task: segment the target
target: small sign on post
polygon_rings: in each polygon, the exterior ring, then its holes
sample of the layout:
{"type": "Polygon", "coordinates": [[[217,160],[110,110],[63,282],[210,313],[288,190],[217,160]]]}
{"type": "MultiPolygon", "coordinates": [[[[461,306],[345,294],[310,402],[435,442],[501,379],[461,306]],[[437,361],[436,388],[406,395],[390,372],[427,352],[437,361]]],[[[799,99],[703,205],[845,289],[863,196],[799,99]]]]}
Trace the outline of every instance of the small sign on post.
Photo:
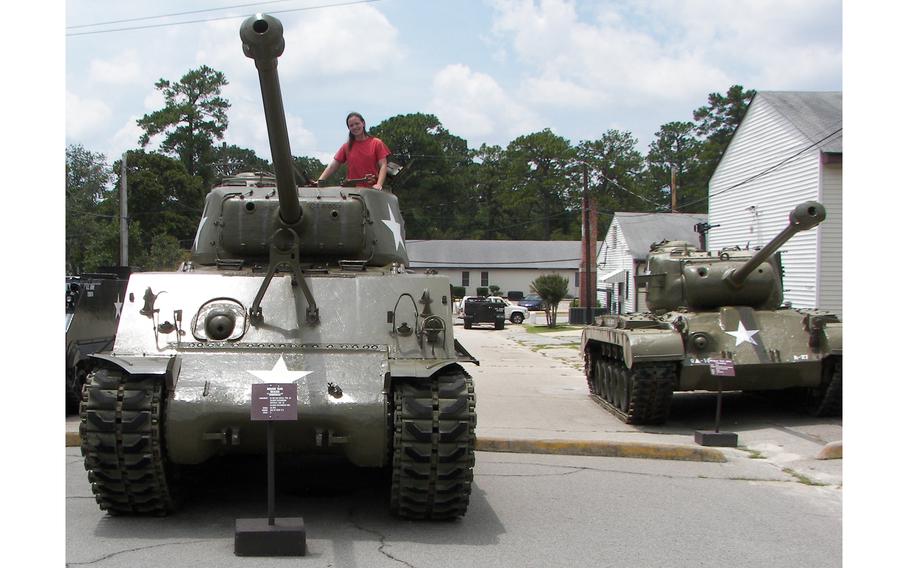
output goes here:
{"type": "Polygon", "coordinates": [[[296,421],[298,417],[297,412],[297,383],[260,383],[252,385],[251,421],[296,421]]]}
{"type": "Polygon", "coordinates": [[[236,519],[235,526],[235,556],[304,556],[306,552],[306,534],[302,517],[275,518],[274,421],[296,421],[298,417],[297,383],[257,383],[252,385],[250,417],[252,421],[265,421],[267,425],[268,509],[268,518],[236,519]]]}
{"type": "Polygon", "coordinates": [[[715,422],[715,427],[713,432],[705,431],[695,431],[695,442],[700,445],[705,446],[736,447],[738,443],[738,434],[730,432],[720,432],[719,427],[721,414],[723,389],[722,380],[723,377],[735,377],[735,369],[733,360],[729,359],[708,359],[710,374],[718,378],[717,398],[715,422]]]}

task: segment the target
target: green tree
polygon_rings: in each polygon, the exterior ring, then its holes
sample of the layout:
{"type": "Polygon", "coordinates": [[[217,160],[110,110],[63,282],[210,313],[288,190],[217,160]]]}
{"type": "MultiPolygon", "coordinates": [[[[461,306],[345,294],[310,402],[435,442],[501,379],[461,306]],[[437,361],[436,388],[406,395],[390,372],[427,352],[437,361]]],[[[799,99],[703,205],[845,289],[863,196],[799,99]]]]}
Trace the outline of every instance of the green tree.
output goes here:
{"type": "Polygon", "coordinates": [[[577,212],[579,199],[577,193],[578,188],[571,176],[575,155],[574,150],[567,139],[558,136],[548,129],[538,132],[518,137],[507,146],[504,158],[505,172],[509,184],[502,198],[506,208],[522,218],[534,220],[532,224],[513,226],[503,231],[509,239],[564,240],[577,238],[578,230],[577,212]],[[576,230],[572,231],[573,220],[576,230]]]}
{"type": "Polygon", "coordinates": [[[568,294],[568,279],[557,274],[541,275],[530,284],[530,290],[541,298],[544,304],[544,308],[546,315],[547,325],[552,328],[556,326],[557,311],[559,304],[568,294]]]}
{"type": "MultiPolygon", "coordinates": [[[[191,246],[203,207],[204,191],[200,177],[190,176],[181,162],[161,154],[136,150],[127,153],[127,184],[130,227],[130,241],[129,246],[130,264],[150,270],[173,269],[185,255],[185,250],[191,246]]],[[[120,160],[114,163],[119,185],[120,160]]],[[[116,201],[116,195],[112,192],[107,201],[116,201]]]]}
{"type": "Polygon", "coordinates": [[[727,91],[726,96],[716,92],[708,94],[708,105],[700,107],[693,112],[693,116],[696,126],[696,133],[706,141],[701,153],[701,160],[708,169],[713,172],[732,136],[745,115],[749,105],[756,94],[756,90],[746,90],[740,85],[732,85],[727,91]]]}
{"type": "Polygon", "coordinates": [[[391,188],[400,200],[401,211],[407,225],[408,237],[421,239],[434,238],[441,239],[460,238],[463,228],[463,211],[468,205],[468,173],[472,166],[466,140],[453,135],[446,130],[435,115],[415,113],[389,118],[372,129],[370,133],[381,138],[393,152],[389,159],[403,166],[402,171],[390,181],[391,188]]]}
{"type": "MultiPolygon", "coordinates": [[[[257,156],[253,150],[232,145],[223,144],[213,148],[209,156],[211,161],[203,166],[211,172],[211,181],[235,175],[244,172],[271,172],[271,167],[268,161],[257,156]]],[[[206,184],[207,187],[212,184],[206,184]]]]}
{"type": "Polygon", "coordinates": [[[468,171],[469,176],[467,208],[463,212],[466,216],[462,223],[466,230],[461,237],[465,238],[495,240],[508,237],[503,233],[504,227],[528,220],[525,215],[515,215],[507,210],[504,200],[510,187],[508,177],[503,175],[506,166],[503,148],[496,145],[488,146],[482,143],[481,148],[473,152],[474,162],[468,171]]]}
{"type": "Polygon", "coordinates": [[[66,148],[66,175],[65,236],[66,240],[65,255],[67,272],[76,273],[94,270],[99,266],[93,263],[87,254],[90,247],[104,231],[104,225],[111,221],[100,208],[100,203],[111,183],[112,174],[103,154],[91,152],[80,145],[71,145],[66,148]]]}
{"type": "Polygon", "coordinates": [[[190,70],[176,83],[161,78],[154,86],[165,96],[165,107],[137,119],[137,124],[144,132],[138,142],[144,149],[149,143],[153,135],[164,134],[161,149],[164,153],[178,156],[189,175],[203,175],[205,185],[210,185],[215,173],[209,168],[202,165],[215,162],[212,155],[214,140],[221,140],[228,125],[226,110],[231,106],[229,102],[221,96],[221,89],[228,84],[224,74],[203,64],[197,69],[190,70]]]}
{"type": "Polygon", "coordinates": [[[651,142],[646,160],[648,168],[647,173],[648,182],[655,188],[660,188],[662,192],[662,200],[668,210],[670,203],[670,189],[672,169],[676,168],[677,210],[692,212],[707,212],[707,179],[701,166],[700,155],[703,143],[694,136],[695,125],[690,122],[681,122],[677,121],[662,125],[656,135],[656,140],[651,142]]]}

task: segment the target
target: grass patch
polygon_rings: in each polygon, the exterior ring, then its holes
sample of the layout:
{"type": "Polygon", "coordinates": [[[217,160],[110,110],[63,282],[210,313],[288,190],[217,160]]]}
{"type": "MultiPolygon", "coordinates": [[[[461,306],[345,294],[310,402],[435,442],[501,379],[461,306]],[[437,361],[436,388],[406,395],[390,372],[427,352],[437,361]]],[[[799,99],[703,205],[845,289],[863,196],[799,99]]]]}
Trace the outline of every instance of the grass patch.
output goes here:
{"type": "Polygon", "coordinates": [[[737,449],[739,449],[748,453],[750,459],[765,459],[765,456],[761,452],[743,447],[737,449]]]}
{"type": "Polygon", "coordinates": [[[582,330],[586,326],[578,325],[558,324],[554,327],[550,327],[545,325],[535,325],[525,324],[525,330],[529,333],[536,334],[557,332],[564,331],[582,330]]]}
{"type": "Polygon", "coordinates": [[[798,482],[806,485],[813,486],[825,486],[828,484],[817,482],[789,468],[784,468],[783,471],[788,474],[797,479],[798,482]]]}

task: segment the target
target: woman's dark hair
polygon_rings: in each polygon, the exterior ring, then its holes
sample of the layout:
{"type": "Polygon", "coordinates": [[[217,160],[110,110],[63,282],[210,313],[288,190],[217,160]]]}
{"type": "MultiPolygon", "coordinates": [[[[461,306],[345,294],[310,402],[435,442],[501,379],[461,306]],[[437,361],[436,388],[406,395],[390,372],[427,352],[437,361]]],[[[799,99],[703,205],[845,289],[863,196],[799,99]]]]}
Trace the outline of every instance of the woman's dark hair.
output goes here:
{"type": "MultiPolygon", "coordinates": [[[[364,134],[369,136],[366,131],[366,125],[364,117],[360,113],[356,112],[350,112],[347,116],[345,120],[346,127],[348,126],[348,122],[351,117],[356,117],[360,119],[364,124],[364,134]]],[[[352,148],[355,139],[353,134],[349,132],[348,151],[352,148]]]]}

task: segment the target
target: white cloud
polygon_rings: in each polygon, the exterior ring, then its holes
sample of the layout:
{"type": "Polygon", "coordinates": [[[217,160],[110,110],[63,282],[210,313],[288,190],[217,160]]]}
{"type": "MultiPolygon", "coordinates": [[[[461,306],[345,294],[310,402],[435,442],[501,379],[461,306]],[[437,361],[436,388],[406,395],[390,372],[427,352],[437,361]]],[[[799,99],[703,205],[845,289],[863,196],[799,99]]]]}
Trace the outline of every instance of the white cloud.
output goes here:
{"type": "Polygon", "coordinates": [[[96,99],[85,99],[67,90],[66,97],[66,135],[68,139],[75,142],[104,128],[106,122],[111,115],[111,110],[105,103],[96,99]]]}
{"type": "Polygon", "coordinates": [[[447,66],[435,74],[433,81],[433,96],[429,106],[429,111],[435,114],[449,130],[465,137],[481,137],[494,140],[500,138],[500,142],[506,142],[513,136],[530,132],[541,128],[542,121],[534,112],[508,95],[492,77],[484,73],[474,72],[462,63],[447,66]]]}
{"type": "Polygon", "coordinates": [[[494,0],[494,31],[507,41],[517,58],[528,65],[522,87],[547,96],[534,96],[535,103],[544,98],[552,103],[580,107],[615,103],[628,108],[651,106],[683,100],[704,100],[707,92],[724,91],[735,82],[750,88],[768,88],[768,82],[781,89],[796,89],[825,77],[839,83],[841,59],[839,43],[827,45],[831,26],[839,26],[839,17],[827,13],[840,8],[840,3],[832,0],[812,0],[805,2],[774,0],[759,3],[721,2],[714,0],[657,0],[649,2],[612,2],[608,4],[584,4],[585,15],[578,15],[575,2],[563,0],[494,0]]]}
{"type": "Polygon", "coordinates": [[[89,73],[90,80],[103,84],[127,85],[139,83],[140,77],[140,66],[137,51],[130,49],[109,60],[97,59],[91,59],[89,73]]]}

